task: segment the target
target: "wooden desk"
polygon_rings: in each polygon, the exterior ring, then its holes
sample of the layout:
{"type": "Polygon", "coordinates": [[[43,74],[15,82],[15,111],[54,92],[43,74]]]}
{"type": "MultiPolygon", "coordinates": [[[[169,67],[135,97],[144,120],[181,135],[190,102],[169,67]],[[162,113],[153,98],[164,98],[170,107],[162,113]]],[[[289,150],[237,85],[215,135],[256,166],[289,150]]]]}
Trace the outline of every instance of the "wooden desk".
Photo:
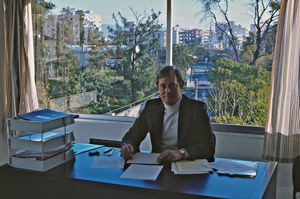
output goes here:
{"type": "Polygon", "coordinates": [[[188,198],[234,198],[238,199],[247,198],[251,199],[266,198],[276,198],[276,188],[277,164],[274,162],[259,162],[256,178],[235,177],[221,176],[215,173],[204,175],[176,175],[171,172],[169,166],[165,166],[156,181],[120,179],[120,175],[123,173],[124,169],[101,169],[89,168],[93,161],[94,157],[88,156],[88,153],[83,153],[76,156],[75,160],[43,173],[29,171],[6,167],[0,169],[1,174],[0,179],[1,183],[6,182],[0,189],[0,198],[73,198],[98,198],[109,199],[120,198],[124,199],[128,198],[133,199],[156,199],[161,198],[165,199],[188,198]]]}

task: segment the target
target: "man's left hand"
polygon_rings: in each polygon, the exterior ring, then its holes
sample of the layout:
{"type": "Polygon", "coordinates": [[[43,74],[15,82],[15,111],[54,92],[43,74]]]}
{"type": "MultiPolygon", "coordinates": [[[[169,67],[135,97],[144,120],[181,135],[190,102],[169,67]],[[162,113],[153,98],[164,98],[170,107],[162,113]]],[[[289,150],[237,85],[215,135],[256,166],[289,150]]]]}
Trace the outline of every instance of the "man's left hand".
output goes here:
{"type": "Polygon", "coordinates": [[[183,155],[177,150],[164,150],[157,159],[157,162],[161,164],[163,164],[169,162],[174,162],[179,160],[183,158],[183,155]]]}

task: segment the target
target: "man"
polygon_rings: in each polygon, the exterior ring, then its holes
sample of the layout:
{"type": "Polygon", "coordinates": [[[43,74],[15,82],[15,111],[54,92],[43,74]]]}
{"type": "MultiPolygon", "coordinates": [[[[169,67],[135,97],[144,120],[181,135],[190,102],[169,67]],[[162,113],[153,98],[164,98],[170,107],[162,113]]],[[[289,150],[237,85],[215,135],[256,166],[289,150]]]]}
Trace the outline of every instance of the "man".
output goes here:
{"type": "Polygon", "coordinates": [[[149,100],[146,104],[144,109],[133,125],[125,135],[122,140],[123,145],[121,149],[122,156],[126,159],[132,159],[135,152],[139,151],[139,146],[149,131],[152,144],[152,152],[157,153],[161,153],[157,160],[158,163],[172,162],[185,159],[206,159],[213,162],[215,149],[215,137],[211,129],[210,123],[206,108],[206,103],[190,99],[181,93],[184,86],[184,82],[180,71],[171,66],[167,66],[158,73],[156,78],[156,82],[160,97],[157,99],[149,100]]]}

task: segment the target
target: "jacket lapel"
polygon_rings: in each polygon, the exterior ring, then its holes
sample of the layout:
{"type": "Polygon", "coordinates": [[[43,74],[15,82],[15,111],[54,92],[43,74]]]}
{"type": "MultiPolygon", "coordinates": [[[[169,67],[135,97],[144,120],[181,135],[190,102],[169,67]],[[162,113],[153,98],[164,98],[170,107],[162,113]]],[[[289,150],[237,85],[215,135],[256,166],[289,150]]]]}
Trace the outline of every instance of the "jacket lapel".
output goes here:
{"type": "Polygon", "coordinates": [[[185,102],[187,101],[186,96],[182,95],[182,99],[180,105],[179,111],[178,126],[178,147],[182,145],[183,139],[185,135],[187,132],[189,125],[190,120],[189,107],[187,103],[185,102]]]}

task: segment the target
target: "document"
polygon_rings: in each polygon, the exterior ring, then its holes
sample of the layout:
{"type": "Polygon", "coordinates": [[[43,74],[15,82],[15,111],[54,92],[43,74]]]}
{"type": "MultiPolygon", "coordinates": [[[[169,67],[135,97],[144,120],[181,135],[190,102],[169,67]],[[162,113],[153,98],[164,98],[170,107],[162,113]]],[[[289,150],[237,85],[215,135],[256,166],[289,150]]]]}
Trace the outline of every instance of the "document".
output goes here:
{"type": "Polygon", "coordinates": [[[145,165],[135,164],[131,164],[124,172],[120,177],[120,178],[133,179],[146,180],[150,180],[155,181],[157,178],[163,167],[164,166],[158,165],[145,165]]]}
{"type": "Polygon", "coordinates": [[[91,163],[91,168],[124,168],[125,160],[121,157],[116,157],[100,156],[96,156],[94,160],[92,164],[91,163]]]}
{"type": "Polygon", "coordinates": [[[206,159],[198,159],[196,160],[190,161],[186,160],[182,161],[173,162],[171,166],[171,171],[175,173],[176,174],[207,174],[213,171],[212,169],[204,165],[204,163],[208,163],[206,159]]]}
{"type": "Polygon", "coordinates": [[[88,144],[82,143],[77,143],[73,144],[73,145],[71,149],[75,152],[73,153],[78,154],[88,151],[95,149],[97,149],[105,146],[103,145],[88,144]]]}
{"type": "Polygon", "coordinates": [[[218,174],[233,175],[240,175],[244,176],[255,177],[258,164],[258,162],[252,161],[235,160],[227,159],[220,159],[215,162],[205,163],[205,165],[213,169],[216,169],[218,174]]]}
{"type": "Polygon", "coordinates": [[[129,160],[127,160],[127,163],[140,164],[157,165],[159,165],[159,163],[157,163],[157,158],[159,157],[160,153],[147,153],[137,152],[136,154],[135,152],[133,159],[129,160]]]}

